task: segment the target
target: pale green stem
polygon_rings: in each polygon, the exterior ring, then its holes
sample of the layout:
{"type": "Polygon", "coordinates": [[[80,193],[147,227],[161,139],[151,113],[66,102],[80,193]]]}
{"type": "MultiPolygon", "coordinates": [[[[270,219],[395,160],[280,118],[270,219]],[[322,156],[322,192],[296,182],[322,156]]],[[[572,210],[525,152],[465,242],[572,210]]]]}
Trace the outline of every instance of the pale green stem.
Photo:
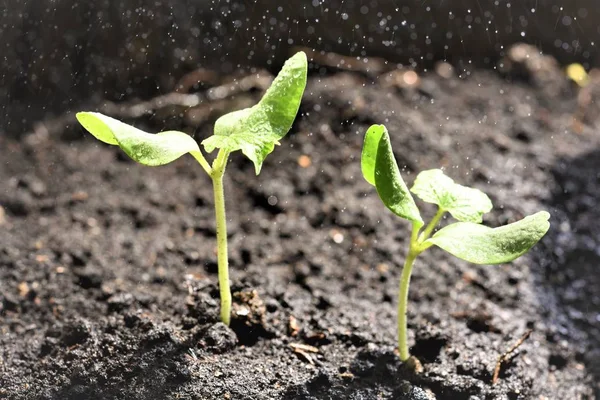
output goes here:
{"type": "Polygon", "coordinates": [[[445,213],[446,211],[440,208],[438,210],[430,222],[426,227],[419,237],[419,242],[422,242],[428,239],[431,235],[433,231],[445,213]]]}
{"type": "Polygon", "coordinates": [[[195,152],[197,151],[192,151],[194,152],[190,152],[190,153],[198,162],[206,172],[209,176],[212,176],[212,172],[213,172],[211,167],[203,155],[201,151],[195,152]]]}
{"type": "Polygon", "coordinates": [[[398,301],[398,348],[401,361],[407,361],[410,357],[407,334],[407,315],[408,295],[413,265],[416,258],[421,252],[427,249],[431,245],[423,245],[423,242],[428,239],[446,211],[439,208],[435,215],[421,234],[419,234],[420,226],[413,223],[409,252],[406,259],[401,274],[398,301]]]}
{"type": "Polygon", "coordinates": [[[419,235],[419,231],[422,225],[413,222],[412,227],[411,239],[410,243],[411,249],[415,244],[419,243],[419,239],[418,241],[419,235]]]}
{"type": "Polygon", "coordinates": [[[398,301],[398,347],[401,361],[406,361],[410,356],[408,347],[407,330],[407,314],[408,294],[412,270],[415,259],[420,252],[414,248],[415,243],[414,242],[419,229],[417,225],[413,224],[413,231],[410,249],[404,264],[401,275],[400,281],[398,301]]]}
{"type": "Polygon", "coordinates": [[[228,265],[227,234],[224,193],[223,186],[223,177],[228,156],[228,152],[220,151],[214,163],[211,176],[213,183],[217,234],[218,256],[218,271],[219,287],[221,303],[221,319],[224,324],[229,325],[230,321],[232,300],[230,288],[228,265]]]}

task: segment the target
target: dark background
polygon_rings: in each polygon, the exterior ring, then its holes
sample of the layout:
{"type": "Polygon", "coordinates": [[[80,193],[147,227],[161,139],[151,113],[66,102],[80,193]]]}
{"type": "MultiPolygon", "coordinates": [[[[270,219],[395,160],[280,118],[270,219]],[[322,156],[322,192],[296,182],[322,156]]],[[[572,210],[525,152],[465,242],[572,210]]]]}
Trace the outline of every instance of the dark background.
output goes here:
{"type": "Polygon", "coordinates": [[[564,63],[579,61],[588,66],[598,64],[597,40],[599,35],[600,8],[595,0],[560,1],[556,0],[382,0],[360,1],[354,0],[224,1],[192,0],[144,1],[4,0],[0,6],[0,131],[16,134],[26,132],[35,121],[103,98],[121,100],[133,97],[146,97],[172,90],[177,77],[200,66],[217,67],[225,74],[241,65],[258,65],[276,70],[291,51],[293,45],[359,56],[382,56],[391,61],[426,68],[436,60],[444,59],[456,64],[493,66],[510,44],[521,41],[532,43],[564,63]]]}

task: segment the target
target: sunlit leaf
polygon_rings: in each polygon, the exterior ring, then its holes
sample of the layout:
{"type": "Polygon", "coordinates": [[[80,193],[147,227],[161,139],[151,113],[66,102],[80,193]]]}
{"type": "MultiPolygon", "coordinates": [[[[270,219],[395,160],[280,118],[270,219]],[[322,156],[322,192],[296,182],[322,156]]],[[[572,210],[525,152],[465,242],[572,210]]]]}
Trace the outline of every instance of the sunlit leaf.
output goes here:
{"type": "Polygon", "coordinates": [[[518,221],[498,228],[492,228],[469,222],[460,222],[449,225],[443,228],[425,242],[436,245],[459,258],[477,264],[496,264],[509,262],[524,254],[532,247],[545,235],[549,228],[549,213],[544,210],[518,221]]]}
{"type": "Polygon", "coordinates": [[[365,135],[361,158],[361,169],[364,177],[371,185],[375,186],[375,167],[377,152],[382,135],[387,131],[384,125],[372,125],[367,131],[365,135]]]}
{"type": "Polygon", "coordinates": [[[361,162],[364,177],[369,182],[374,184],[381,199],[385,206],[397,215],[421,226],[423,223],[418,209],[405,183],[402,178],[393,153],[388,132],[384,125],[373,125],[366,133],[361,162]]]}
{"type": "Polygon", "coordinates": [[[299,52],[288,60],[259,103],[253,107],[233,112],[220,117],[215,124],[214,135],[206,139],[202,142],[207,152],[211,152],[216,148],[223,149],[230,152],[240,150],[254,163],[256,173],[258,174],[267,155],[273,151],[274,147],[289,131],[296,116],[306,84],[307,74],[307,59],[305,53],[299,52]]]}
{"type": "Polygon", "coordinates": [[[75,115],[81,125],[99,140],[112,145],[117,145],[132,159],[144,165],[155,166],[167,164],[187,153],[200,152],[199,146],[193,138],[183,132],[175,131],[167,131],[156,134],[148,133],[110,117],[94,112],[80,112],[75,115]]]}
{"type": "Polygon", "coordinates": [[[467,222],[482,223],[482,215],[488,212],[492,209],[492,203],[488,196],[480,190],[463,186],[456,183],[439,169],[433,169],[421,172],[415,180],[411,192],[413,193],[423,201],[436,204],[443,210],[448,212],[456,219],[463,222],[467,222]]]}

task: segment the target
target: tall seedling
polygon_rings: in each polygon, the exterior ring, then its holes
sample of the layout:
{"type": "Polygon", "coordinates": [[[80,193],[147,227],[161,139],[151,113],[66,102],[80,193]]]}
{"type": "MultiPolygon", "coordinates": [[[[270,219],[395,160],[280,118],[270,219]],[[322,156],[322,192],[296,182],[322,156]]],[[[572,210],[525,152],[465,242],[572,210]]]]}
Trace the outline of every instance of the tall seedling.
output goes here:
{"type": "Polygon", "coordinates": [[[497,228],[492,228],[482,225],[482,215],[492,210],[492,204],[488,196],[479,190],[459,185],[438,169],[424,171],[418,174],[410,191],[401,177],[392,149],[387,129],[382,125],[372,125],[365,136],[361,160],[362,173],[365,179],[375,187],[381,200],[388,209],[398,216],[411,222],[412,230],[408,252],[401,275],[398,302],[398,349],[402,361],[410,361],[415,367],[419,361],[410,356],[407,340],[407,314],[408,291],[413,264],[417,256],[434,245],[461,259],[477,264],[497,264],[509,262],[524,254],[540,240],[549,229],[549,212],[541,211],[516,222],[497,228]],[[439,208],[431,221],[425,226],[411,192],[425,202],[436,204],[439,208]],[[459,221],[448,225],[434,233],[435,229],[446,212],[459,221]]]}
{"type": "Polygon", "coordinates": [[[211,179],[213,184],[218,246],[218,270],[221,305],[221,320],[229,326],[232,300],[230,289],[228,266],[227,237],[223,178],[230,153],[239,150],[253,162],[257,176],[265,159],[290,129],[298,111],[307,80],[307,58],[303,52],[299,52],[288,60],[259,103],[252,107],[227,114],[219,118],[215,124],[213,136],[201,141],[208,154],[219,148],[219,150],[211,165],[207,162],[196,141],[187,134],[177,131],[168,131],[151,134],[107,116],[93,112],[81,112],[76,115],[81,125],[99,140],[106,143],[119,146],[130,158],[144,165],[151,166],[165,165],[188,153],[194,157],[211,179]]]}

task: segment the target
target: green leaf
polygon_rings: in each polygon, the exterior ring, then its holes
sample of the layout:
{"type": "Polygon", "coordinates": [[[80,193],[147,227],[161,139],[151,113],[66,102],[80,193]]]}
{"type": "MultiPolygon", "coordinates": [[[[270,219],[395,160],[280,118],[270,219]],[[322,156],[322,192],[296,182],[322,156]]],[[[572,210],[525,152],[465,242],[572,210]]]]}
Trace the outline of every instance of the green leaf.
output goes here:
{"type": "Polygon", "coordinates": [[[215,124],[214,135],[206,139],[202,143],[207,152],[211,152],[216,148],[223,149],[229,152],[240,150],[254,163],[256,174],[260,172],[264,158],[273,151],[274,147],[287,133],[290,129],[298,111],[306,84],[307,74],[307,59],[305,53],[299,52],[288,60],[259,103],[253,107],[233,112],[220,117],[215,124]]]}
{"type": "Polygon", "coordinates": [[[386,131],[386,127],[383,125],[372,125],[367,131],[365,135],[361,158],[361,170],[366,181],[375,187],[375,165],[378,147],[382,136],[386,131]]]}
{"type": "Polygon", "coordinates": [[[415,180],[411,191],[422,200],[429,203],[437,204],[443,210],[448,212],[456,219],[463,222],[467,222],[482,223],[482,215],[492,210],[492,203],[488,196],[480,190],[463,186],[456,183],[439,169],[432,169],[420,173],[415,180]]]}
{"type": "Polygon", "coordinates": [[[518,221],[501,227],[493,228],[469,222],[460,222],[449,225],[443,228],[425,242],[434,244],[461,259],[477,264],[496,264],[509,262],[524,254],[532,247],[545,235],[549,228],[549,213],[544,210],[518,221]]]}
{"type": "Polygon", "coordinates": [[[395,214],[399,216],[415,223],[420,227],[423,223],[418,209],[411,194],[402,178],[393,153],[389,135],[384,125],[374,125],[368,131],[365,137],[365,143],[363,149],[363,174],[367,181],[373,181],[376,187],[378,194],[385,206],[395,214]],[[375,163],[373,168],[373,156],[376,145],[375,163]]]}
{"type": "Polygon", "coordinates": [[[99,140],[112,145],[117,145],[132,159],[144,165],[155,166],[167,164],[187,153],[200,153],[199,146],[193,138],[183,132],[173,131],[167,131],[156,134],[150,134],[110,117],[94,112],[80,112],[75,115],[81,125],[99,140]]]}

